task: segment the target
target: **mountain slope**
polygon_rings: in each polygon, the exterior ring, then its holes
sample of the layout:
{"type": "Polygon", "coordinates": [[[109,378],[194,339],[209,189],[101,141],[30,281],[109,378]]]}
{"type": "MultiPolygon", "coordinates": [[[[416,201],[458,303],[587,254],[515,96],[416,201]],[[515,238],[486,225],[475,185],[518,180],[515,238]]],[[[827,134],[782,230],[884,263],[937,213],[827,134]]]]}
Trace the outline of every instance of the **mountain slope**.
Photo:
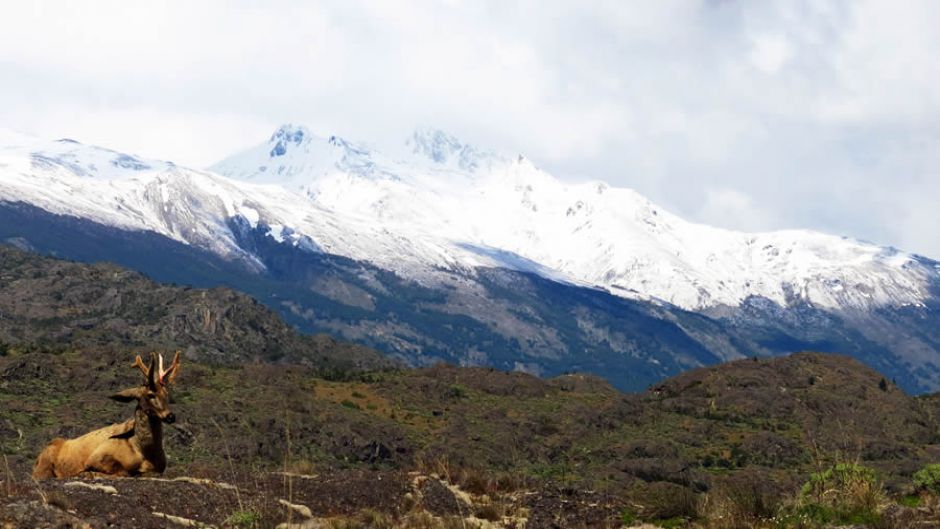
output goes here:
{"type": "Polygon", "coordinates": [[[193,170],[63,140],[52,143],[7,133],[0,141],[0,238],[46,253],[82,260],[106,259],[144,271],[155,278],[200,286],[226,285],[252,294],[305,331],[329,333],[375,347],[419,366],[440,359],[468,365],[483,364],[550,375],[577,369],[603,374],[619,387],[633,390],[685,369],[752,355],[774,355],[805,349],[847,353],[887,373],[912,392],[940,388],[940,352],[937,262],[892,249],[810,232],[738,233],[687,223],[628,189],[615,189],[600,183],[564,184],[520,157],[509,158],[478,150],[437,131],[413,134],[402,157],[390,157],[337,137],[319,138],[302,127],[282,127],[265,143],[219,163],[212,171],[193,170]]]}
{"type": "Polygon", "coordinates": [[[411,364],[426,365],[442,360],[463,364],[481,364],[551,375],[577,369],[597,371],[601,369],[620,387],[638,389],[681,370],[744,355],[718,325],[704,316],[619,298],[599,290],[579,288],[546,280],[536,275],[497,269],[481,270],[477,281],[455,280],[450,289],[442,290],[426,287],[365,263],[327,254],[306,252],[274,241],[262,230],[243,225],[235,229],[240,244],[265,256],[263,275],[208,253],[152,233],[129,232],[66,216],[52,215],[31,205],[0,205],[0,240],[12,241],[36,251],[84,261],[108,260],[138,269],[159,280],[181,282],[198,286],[231,285],[251,294],[281,312],[287,321],[309,332],[325,332],[379,348],[411,364]]]}
{"type": "Polygon", "coordinates": [[[94,350],[103,347],[119,350],[183,349],[187,358],[224,364],[286,360],[324,370],[376,369],[393,365],[376,352],[354,344],[339,342],[325,336],[304,336],[296,333],[267,308],[245,295],[226,289],[201,290],[155,283],[134,272],[111,265],[88,265],[48,258],[0,245],[0,343],[6,349],[38,344],[48,347],[94,350]]]}

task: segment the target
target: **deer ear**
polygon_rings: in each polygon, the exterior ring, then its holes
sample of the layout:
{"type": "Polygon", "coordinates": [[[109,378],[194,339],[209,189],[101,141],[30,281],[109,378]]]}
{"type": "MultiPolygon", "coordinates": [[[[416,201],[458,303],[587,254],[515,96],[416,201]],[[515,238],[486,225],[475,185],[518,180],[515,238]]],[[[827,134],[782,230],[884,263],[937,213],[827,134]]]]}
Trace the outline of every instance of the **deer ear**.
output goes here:
{"type": "Polygon", "coordinates": [[[109,397],[114,400],[121,402],[130,402],[135,401],[140,399],[142,395],[142,388],[138,387],[123,390],[109,397]]]}

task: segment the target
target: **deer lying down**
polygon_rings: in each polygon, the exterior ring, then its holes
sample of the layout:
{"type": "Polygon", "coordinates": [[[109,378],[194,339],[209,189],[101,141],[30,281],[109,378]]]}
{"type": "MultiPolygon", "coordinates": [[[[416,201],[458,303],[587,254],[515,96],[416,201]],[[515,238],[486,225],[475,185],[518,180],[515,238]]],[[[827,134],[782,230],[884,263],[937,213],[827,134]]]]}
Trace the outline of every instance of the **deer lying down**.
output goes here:
{"type": "Polygon", "coordinates": [[[152,353],[149,367],[137,356],[134,366],[140,369],[146,377],[145,385],[124,390],[110,397],[120,402],[137,402],[134,418],[127,421],[96,430],[74,439],[67,440],[60,438],[55,439],[40,453],[33,471],[33,477],[37,479],[56,477],[61,478],[71,477],[86,472],[117,476],[134,476],[149,473],[162,473],[166,466],[166,457],[163,448],[163,422],[171,423],[175,421],[175,416],[169,409],[168,385],[174,380],[178,372],[180,359],[178,351],[169,369],[163,370],[163,358],[152,353]]]}

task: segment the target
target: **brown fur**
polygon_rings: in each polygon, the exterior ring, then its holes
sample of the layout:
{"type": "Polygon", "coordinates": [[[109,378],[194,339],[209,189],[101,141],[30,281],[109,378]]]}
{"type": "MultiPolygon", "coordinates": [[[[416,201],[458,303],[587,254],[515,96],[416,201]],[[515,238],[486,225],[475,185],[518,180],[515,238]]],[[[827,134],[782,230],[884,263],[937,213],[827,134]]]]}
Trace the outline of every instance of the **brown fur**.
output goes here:
{"type": "Polygon", "coordinates": [[[58,458],[58,454],[62,445],[67,441],[62,438],[57,438],[52,440],[48,446],[42,451],[38,458],[33,471],[33,477],[39,479],[55,477],[55,462],[58,458]]]}
{"type": "MultiPolygon", "coordinates": [[[[162,473],[166,467],[166,457],[163,448],[163,420],[171,421],[175,418],[168,408],[168,394],[165,386],[175,377],[179,364],[178,356],[167,372],[156,373],[156,355],[152,355],[151,367],[147,371],[148,382],[144,386],[125,390],[112,397],[123,402],[139,401],[133,419],[92,431],[74,439],[54,439],[39,455],[32,474],[35,479],[72,477],[84,473],[93,473],[114,476],[134,476],[151,473],[162,473]]],[[[139,355],[137,361],[142,365],[139,355]]]]}

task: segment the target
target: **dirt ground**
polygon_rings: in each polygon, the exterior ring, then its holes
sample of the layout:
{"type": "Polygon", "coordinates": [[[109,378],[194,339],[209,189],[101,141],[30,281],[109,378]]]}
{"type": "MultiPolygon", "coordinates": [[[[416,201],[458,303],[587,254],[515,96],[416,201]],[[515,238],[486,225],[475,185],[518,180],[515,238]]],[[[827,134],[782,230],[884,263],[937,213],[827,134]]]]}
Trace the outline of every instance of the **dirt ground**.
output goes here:
{"type": "Polygon", "coordinates": [[[0,527],[92,527],[134,527],[143,529],[185,525],[182,520],[168,519],[165,515],[192,521],[189,526],[273,526],[290,518],[296,521],[301,517],[278,500],[305,506],[319,517],[350,515],[366,508],[397,514],[403,497],[409,490],[409,477],[400,473],[351,471],[333,473],[329,476],[288,476],[269,473],[253,476],[240,476],[236,485],[223,481],[182,477],[172,478],[84,479],[49,480],[30,484],[15,483],[0,506],[0,527]]]}
{"type": "Polygon", "coordinates": [[[419,515],[430,521],[426,527],[451,527],[446,521],[465,520],[457,526],[484,528],[525,527],[535,529],[561,527],[609,527],[617,518],[616,510],[591,491],[563,490],[518,493],[498,500],[471,495],[435,476],[380,470],[340,470],[324,475],[307,475],[270,472],[230,476],[229,480],[186,477],[136,478],[111,479],[89,478],[0,483],[0,528],[97,528],[124,527],[144,529],[171,527],[242,527],[249,528],[298,527],[391,527],[380,524],[341,525],[339,521],[361,520],[364,513],[377,513],[384,522],[395,526],[419,515]]]}

